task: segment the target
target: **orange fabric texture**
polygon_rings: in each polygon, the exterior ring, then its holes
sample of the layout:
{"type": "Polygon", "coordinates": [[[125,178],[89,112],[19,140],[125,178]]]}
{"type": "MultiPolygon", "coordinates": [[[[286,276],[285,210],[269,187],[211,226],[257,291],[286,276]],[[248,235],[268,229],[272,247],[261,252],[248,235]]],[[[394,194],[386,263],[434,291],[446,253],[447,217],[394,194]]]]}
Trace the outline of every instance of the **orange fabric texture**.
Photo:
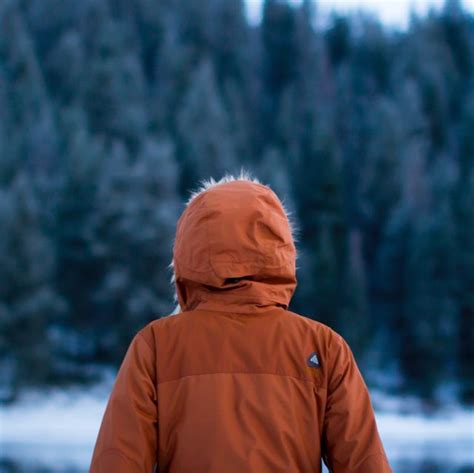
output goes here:
{"type": "Polygon", "coordinates": [[[285,209],[274,192],[262,184],[238,180],[219,184],[203,192],[191,201],[178,221],[173,253],[177,296],[182,312],[153,321],[135,335],[119,370],[101,425],[92,458],[90,473],[150,473],[154,471],[176,473],[234,473],[321,472],[322,457],[332,473],[387,473],[391,472],[378,432],[368,390],[349,347],[342,337],[327,326],[289,310],[289,304],[296,287],[296,250],[285,209]]]}

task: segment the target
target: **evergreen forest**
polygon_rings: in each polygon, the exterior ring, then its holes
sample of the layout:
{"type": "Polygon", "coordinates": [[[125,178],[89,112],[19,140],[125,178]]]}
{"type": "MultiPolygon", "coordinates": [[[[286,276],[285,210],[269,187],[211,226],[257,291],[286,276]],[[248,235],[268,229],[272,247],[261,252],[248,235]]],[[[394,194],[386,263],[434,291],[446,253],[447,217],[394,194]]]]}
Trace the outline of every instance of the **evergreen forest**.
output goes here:
{"type": "Polygon", "coordinates": [[[321,22],[317,2],[304,0],[297,4],[279,0],[264,0],[259,23],[249,21],[244,0],[0,0],[0,400],[13,402],[22,391],[32,388],[97,382],[103,370],[118,367],[134,334],[151,320],[169,315],[174,307],[170,267],[176,223],[188,196],[201,180],[246,170],[274,189],[291,211],[297,227],[298,286],[289,309],[333,327],[348,341],[370,386],[401,395],[410,394],[435,404],[450,396],[470,405],[474,400],[474,16],[457,0],[447,0],[442,8],[421,16],[412,15],[407,29],[391,29],[369,14],[335,14],[321,22]]]}

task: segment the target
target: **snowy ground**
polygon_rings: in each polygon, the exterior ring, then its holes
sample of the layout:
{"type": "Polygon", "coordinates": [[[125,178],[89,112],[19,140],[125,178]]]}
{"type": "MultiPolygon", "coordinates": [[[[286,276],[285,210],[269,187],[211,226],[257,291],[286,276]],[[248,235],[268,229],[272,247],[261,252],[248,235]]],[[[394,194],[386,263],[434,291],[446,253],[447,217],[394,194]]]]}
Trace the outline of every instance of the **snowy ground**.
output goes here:
{"type": "MultiPolygon", "coordinates": [[[[14,407],[0,407],[0,473],[7,473],[11,471],[34,472],[39,466],[43,466],[42,472],[86,472],[110,388],[110,384],[85,391],[76,389],[65,391],[52,391],[46,395],[30,393],[14,407]]],[[[474,412],[454,406],[444,409],[435,415],[426,417],[406,409],[410,402],[374,393],[373,398],[377,411],[377,422],[388,455],[396,473],[440,472],[447,473],[473,472],[474,467],[474,412]]]]}

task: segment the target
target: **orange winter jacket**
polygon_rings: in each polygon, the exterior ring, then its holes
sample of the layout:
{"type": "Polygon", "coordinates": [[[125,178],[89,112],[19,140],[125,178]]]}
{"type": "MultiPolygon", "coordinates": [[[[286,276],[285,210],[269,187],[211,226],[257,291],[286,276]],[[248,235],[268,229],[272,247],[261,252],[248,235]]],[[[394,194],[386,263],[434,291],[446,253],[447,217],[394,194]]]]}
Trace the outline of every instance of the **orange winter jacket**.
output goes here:
{"type": "Polygon", "coordinates": [[[343,338],[327,326],[287,309],[296,286],[296,253],[291,222],[282,203],[271,189],[255,180],[235,179],[209,183],[192,196],[178,222],[171,266],[180,312],[151,322],[135,335],[120,368],[108,402],[97,439],[90,469],[90,473],[147,473],[158,472],[181,473],[320,473],[322,458],[332,473],[387,473],[391,470],[379,436],[368,390],[349,347],[343,338]]]}

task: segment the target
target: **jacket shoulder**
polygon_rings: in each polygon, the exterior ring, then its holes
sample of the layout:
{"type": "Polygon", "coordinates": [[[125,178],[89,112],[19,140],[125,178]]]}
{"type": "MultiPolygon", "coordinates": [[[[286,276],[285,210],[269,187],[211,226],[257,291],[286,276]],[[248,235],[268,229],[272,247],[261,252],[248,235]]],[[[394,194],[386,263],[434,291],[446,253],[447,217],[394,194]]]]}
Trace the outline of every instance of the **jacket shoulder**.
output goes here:
{"type": "Polygon", "coordinates": [[[155,334],[160,331],[168,329],[172,327],[181,323],[184,317],[183,316],[184,313],[179,313],[177,314],[172,314],[163,316],[159,318],[153,320],[148,323],[142,328],[137,332],[137,336],[143,337],[148,344],[153,348],[155,338],[155,334]]]}
{"type": "Polygon", "coordinates": [[[303,315],[290,311],[286,311],[288,322],[297,326],[298,338],[302,340],[309,338],[312,342],[315,349],[319,350],[320,354],[329,361],[331,366],[345,363],[347,356],[351,351],[347,342],[340,333],[329,326],[319,321],[313,319],[307,315],[303,315]]]}
{"type": "Polygon", "coordinates": [[[285,311],[288,316],[293,322],[302,326],[309,330],[310,330],[329,341],[339,342],[343,341],[343,337],[337,331],[333,329],[329,326],[315,319],[308,315],[301,314],[291,311],[285,311]]]}

